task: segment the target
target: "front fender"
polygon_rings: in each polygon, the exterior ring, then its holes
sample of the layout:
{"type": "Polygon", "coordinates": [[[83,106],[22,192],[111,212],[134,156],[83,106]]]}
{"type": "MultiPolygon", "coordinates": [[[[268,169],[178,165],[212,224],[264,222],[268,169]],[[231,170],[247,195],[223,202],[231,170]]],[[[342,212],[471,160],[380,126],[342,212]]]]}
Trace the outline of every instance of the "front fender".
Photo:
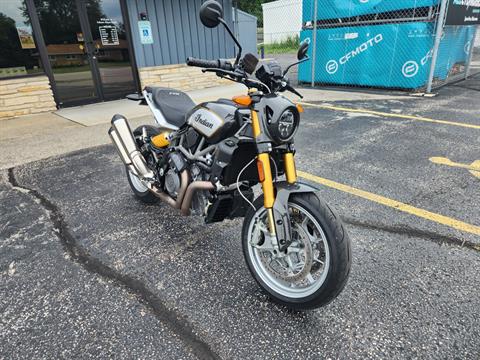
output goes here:
{"type": "Polygon", "coordinates": [[[273,207],[275,222],[275,227],[280,251],[282,251],[292,243],[292,235],[291,226],[288,208],[288,202],[291,194],[298,193],[309,193],[318,191],[319,189],[308,184],[299,182],[290,185],[287,181],[273,183],[276,190],[276,195],[273,207]]]}

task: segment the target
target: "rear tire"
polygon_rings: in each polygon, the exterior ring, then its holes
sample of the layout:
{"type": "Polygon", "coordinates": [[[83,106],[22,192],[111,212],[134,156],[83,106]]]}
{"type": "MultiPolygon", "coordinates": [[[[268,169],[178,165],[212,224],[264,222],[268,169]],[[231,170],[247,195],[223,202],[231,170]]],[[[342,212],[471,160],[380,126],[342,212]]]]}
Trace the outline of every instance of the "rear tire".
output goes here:
{"type": "MultiPolygon", "coordinates": [[[[341,220],[316,193],[300,193],[291,195],[289,201],[289,208],[293,211],[305,211],[305,218],[309,219],[300,223],[311,227],[319,225],[321,229],[310,231],[314,234],[322,234],[321,239],[311,243],[313,248],[316,252],[321,243],[328,246],[323,253],[324,262],[328,260],[328,264],[316,265],[319,269],[323,268],[321,275],[316,279],[309,273],[303,277],[299,277],[303,283],[291,285],[282,278],[278,278],[278,273],[269,277],[268,272],[275,260],[270,262],[269,266],[263,266],[264,262],[259,262],[257,254],[265,254],[250,244],[250,238],[254,235],[253,230],[256,216],[262,218],[263,204],[263,195],[256,199],[254,204],[257,212],[250,208],[244,220],[242,232],[242,242],[244,255],[250,272],[260,286],[275,302],[293,309],[300,310],[313,309],[327,304],[337,297],[347,283],[351,266],[351,247],[350,240],[341,220]],[[288,286],[292,286],[291,291],[288,286]]],[[[311,240],[315,236],[311,237],[304,232],[304,238],[311,240]]],[[[310,245],[299,248],[304,250],[310,245]]],[[[301,227],[297,234],[301,234],[301,227]]],[[[314,266],[307,271],[312,271],[314,266]]]]}
{"type": "Polygon", "coordinates": [[[126,169],[128,182],[136,198],[142,202],[148,204],[155,204],[160,200],[153,193],[149,191],[147,187],[141,183],[137,176],[130,172],[130,171],[127,167],[126,169]]]}
{"type": "MultiPolygon", "coordinates": [[[[132,173],[126,167],[127,174],[127,178],[130,186],[136,198],[142,202],[146,204],[156,204],[159,200],[159,198],[149,191],[147,187],[132,173]]],[[[147,132],[147,136],[151,137],[157,135],[159,132],[159,130],[153,126],[148,125],[144,125],[136,128],[133,132],[135,139],[137,139],[137,145],[139,146],[138,142],[139,142],[138,138],[142,136],[142,131],[145,126],[147,132]]]]}

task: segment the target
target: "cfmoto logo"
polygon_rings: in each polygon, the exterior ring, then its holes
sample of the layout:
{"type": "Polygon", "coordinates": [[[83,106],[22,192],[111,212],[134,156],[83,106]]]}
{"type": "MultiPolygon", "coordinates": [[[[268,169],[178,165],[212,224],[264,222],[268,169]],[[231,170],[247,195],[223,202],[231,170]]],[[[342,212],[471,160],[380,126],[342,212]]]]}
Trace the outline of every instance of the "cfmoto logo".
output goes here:
{"type": "Polygon", "coordinates": [[[331,60],[327,62],[326,66],[326,70],[329,74],[333,75],[334,74],[338,71],[339,66],[337,61],[333,60],[331,60]]]}
{"type": "Polygon", "coordinates": [[[384,39],[382,34],[377,34],[377,35],[369,39],[365,42],[361,44],[354,49],[350,51],[339,59],[338,62],[335,60],[331,60],[327,62],[326,67],[326,71],[331,75],[337,72],[340,65],[344,65],[356,57],[359,56],[366,51],[371,48],[382,42],[384,39]]]}
{"type": "Polygon", "coordinates": [[[470,54],[471,42],[472,41],[468,41],[465,45],[464,47],[464,51],[466,55],[469,55],[470,54]]]}
{"type": "Polygon", "coordinates": [[[417,62],[415,61],[408,61],[403,65],[402,70],[402,72],[405,77],[408,78],[414,77],[417,74],[419,70],[419,66],[417,62]]]}

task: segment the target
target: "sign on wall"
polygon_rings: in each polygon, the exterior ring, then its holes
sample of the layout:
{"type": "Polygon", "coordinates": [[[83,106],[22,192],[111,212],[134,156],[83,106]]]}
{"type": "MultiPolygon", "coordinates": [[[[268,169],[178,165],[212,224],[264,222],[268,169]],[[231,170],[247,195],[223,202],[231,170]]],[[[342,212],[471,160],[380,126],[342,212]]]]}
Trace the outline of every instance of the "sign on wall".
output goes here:
{"type": "Polygon", "coordinates": [[[449,4],[447,17],[446,21],[446,25],[471,25],[480,24],[480,0],[450,0],[449,4]]]}
{"type": "Polygon", "coordinates": [[[145,21],[138,21],[139,32],[140,36],[141,44],[154,44],[152,30],[150,21],[143,20],[145,21]]]}

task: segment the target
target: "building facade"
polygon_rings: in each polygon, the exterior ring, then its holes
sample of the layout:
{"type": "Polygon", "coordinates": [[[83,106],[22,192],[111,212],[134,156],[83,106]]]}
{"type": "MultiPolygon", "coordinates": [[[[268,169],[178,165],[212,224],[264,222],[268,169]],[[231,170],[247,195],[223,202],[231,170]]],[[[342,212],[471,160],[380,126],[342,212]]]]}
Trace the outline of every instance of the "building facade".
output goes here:
{"type": "MultiPolygon", "coordinates": [[[[202,74],[199,69],[187,67],[184,61],[189,55],[208,59],[235,57],[235,45],[222,28],[210,29],[203,27],[197,15],[203,0],[8,0],[0,2],[0,119],[52,110],[59,108],[123,98],[126,94],[138,91],[146,85],[173,87],[187,91],[217,85],[221,80],[213,74],[202,74]]],[[[231,0],[223,0],[225,21],[233,26],[231,0]]]]}

